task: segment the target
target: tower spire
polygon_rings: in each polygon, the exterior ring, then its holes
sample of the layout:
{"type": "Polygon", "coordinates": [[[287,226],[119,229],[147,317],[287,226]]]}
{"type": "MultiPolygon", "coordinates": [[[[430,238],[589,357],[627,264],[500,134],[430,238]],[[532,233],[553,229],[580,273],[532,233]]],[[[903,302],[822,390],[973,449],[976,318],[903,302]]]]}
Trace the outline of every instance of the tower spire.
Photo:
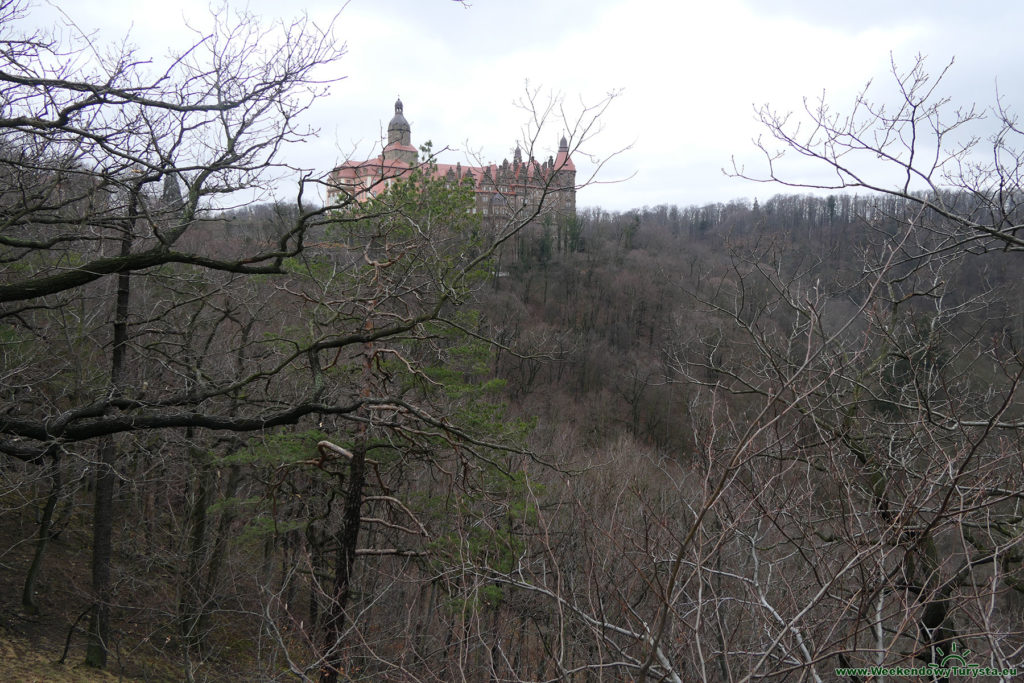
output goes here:
{"type": "Polygon", "coordinates": [[[388,146],[396,144],[404,146],[411,146],[411,128],[403,113],[404,107],[400,98],[395,100],[394,111],[394,115],[390,121],[388,127],[388,146]]]}
{"type": "Polygon", "coordinates": [[[404,106],[399,96],[394,105],[394,115],[388,125],[387,144],[384,150],[384,159],[404,162],[410,165],[416,164],[418,155],[411,142],[411,127],[404,115],[404,106]]]}

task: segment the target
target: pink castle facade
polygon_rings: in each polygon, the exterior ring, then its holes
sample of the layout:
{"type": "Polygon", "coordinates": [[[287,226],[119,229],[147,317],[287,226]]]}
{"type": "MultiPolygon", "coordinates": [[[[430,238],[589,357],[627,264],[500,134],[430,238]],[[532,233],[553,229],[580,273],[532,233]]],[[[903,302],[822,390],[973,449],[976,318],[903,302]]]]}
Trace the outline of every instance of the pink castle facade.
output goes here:
{"type": "MultiPolygon", "coordinates": [[[[482,166],[436,163],[434,174],[456,184],[470,177],[476,194],[476,210],[487,219],[521,219],[533,223],[552,222],[576,215],[576,170],[571,158],[567,140],[562,136],[557,155],[541,163],[532,158],[524,162],[518,145],[511,161],[482,166]]],[[[418,165],[418,152],[411,142],[411,128],[404,116],[402,101],[395,102],[395,113],[388,126],[388,141],[380,156],[364,161],[346,161],[331,171],[328,198],[329,203],[353,200],[362,204],[386,189],[392,183],[409,175],[418,165]]]]}

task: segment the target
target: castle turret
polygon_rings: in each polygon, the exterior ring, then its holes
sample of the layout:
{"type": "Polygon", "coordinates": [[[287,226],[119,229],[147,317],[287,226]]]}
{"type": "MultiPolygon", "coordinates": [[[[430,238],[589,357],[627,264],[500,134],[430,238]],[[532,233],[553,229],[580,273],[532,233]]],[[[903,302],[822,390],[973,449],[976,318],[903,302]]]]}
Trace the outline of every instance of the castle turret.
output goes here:
{"type": "Polygon", "coordinates": [[[388,126],[388,143],[384,150],[384,159],[404,162],[411,165],[417,162],[417,152],[411,143],[411,129],[410,125],[404,116],[404,107],[400,98],[395,101],[395,112],[388,126]]]}
{"type": "Polygon", "coordinates": [[[411,145],[411,128],[403,113],[404,109],[402,101],[397,99],[394,106],[395,112],[388,126],[388,145],[390,146],[395,144],[408,146],[411,145]]]}
{"type": "Polygon", "coordinates": [[[555,197],[559,213],[568,216],[575,216],[576,210],[575,196],[576,186],[576,171],[575,166],[571,158],[567,139],[563,135],[560,141],[558,152],[553,164],[553,188],[556,192],[555,197]]]}
{"type": "Polygon", "coordinates": [[[569,154],[569,148],[567,139],[563,135],[560,141],[557,156],[554,161],[554,167],[556,171],[573,171],[573,179],[575,176],[575,167],[569,154]]]}

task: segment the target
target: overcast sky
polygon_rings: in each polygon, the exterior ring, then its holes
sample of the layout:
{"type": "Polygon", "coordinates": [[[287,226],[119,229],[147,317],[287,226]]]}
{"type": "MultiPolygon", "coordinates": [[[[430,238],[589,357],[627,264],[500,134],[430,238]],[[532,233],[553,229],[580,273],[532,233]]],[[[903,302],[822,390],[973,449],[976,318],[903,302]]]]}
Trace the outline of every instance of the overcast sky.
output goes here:
{"type": "MultiPolygon", "coordinates": [[[[375,156],[397,95],[402,97],[416,146],[427,140],[453,148],[442,161],[466,161],[466,151],[478,152],[488,162],[509,157],[526,120],[516,105],[527,84],[561,95],[568,111],[599,101],[610,91],[622,91],[604,118],[602,133],[585,146],[597,158],[628,147],[603,169],[600,179],[611,183],[582,190],[579,204],[616,210],[655,204],[697,204],[741,198],[770,197],[784,188],[751,184],[722,175],[733,156],[752,169],[758,160],[751,140],[759,134],[753,106],[768,103],[782,110],[799,109],[803,98],[824,91],[842,109],[873,78],[883,94],[891,55],[899,65],[909,65],[916,54],[924,54],[934,72],[956,59],[942,91],[958,102],[992,104],[997,85],[1007,102],[1018,105],[1024,69],[1024,48],[1018,32],[1024,27],[1024,2],[963,0],[829,2],[824,0],[472,0],[465,6],[450,0],[352,0],[342,9],[336,33],[349,49],[340,67],[344,78],[310,111],[310,122],[322,130],[318,143],[288,152],[304,167],[329,168],[347,156],[375,156]]],[[[186,39],[185,21],[199,25],[207,14],[205,1],[69,0],[57,3],[84,29],[98,29],[102,38],[114,40],[128,32],[143,56],[163,57],[167,46],[186,39]]],[[[253,0],[241,4],[270,19],[304,12],[320,22],[340,10],[340,2],[253,0]]],[[[553,121],[540,140],[543,155],[553,152],[564,126],[553,121]]],[[[43,7],[35,15],[44,22],[54,10],[43,7]]],[[[584,174],[591,168],[582,155],[575,160],[584,174]]]]}

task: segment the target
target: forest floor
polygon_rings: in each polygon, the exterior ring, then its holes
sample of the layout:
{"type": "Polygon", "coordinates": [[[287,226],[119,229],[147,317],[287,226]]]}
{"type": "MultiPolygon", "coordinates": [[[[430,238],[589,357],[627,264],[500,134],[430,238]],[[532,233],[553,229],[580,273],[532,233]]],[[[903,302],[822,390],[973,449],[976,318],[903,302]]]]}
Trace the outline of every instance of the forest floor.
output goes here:
{"type": "MultiPolygon", "coordinates": [[[[181,680],[182,673],[168,654],[151,647],[136,647],[126,652],[120,643],[114,643],[106,672],[84,665],[87,617],[78,618],[88,609],[90,567],[89,528],[84,515],[73,514],[59,536],[48,544],[36,592],[38,615],[29,614],[22,606],[21,599],[26,572],[31,562],[35,547],[31,509],[9,510],[0,517],[0,547],[9,549],[0,556],[0,681],[23,682],[51,682],[150,681],[157,682],[181,680]],[[60,663],[68,637],[76,621],[64,663],[60,663]]],[[[147,639],[131,632],[131,625],[122,620],[116,625],[122,643],[144,643],[147,639]]]]}

